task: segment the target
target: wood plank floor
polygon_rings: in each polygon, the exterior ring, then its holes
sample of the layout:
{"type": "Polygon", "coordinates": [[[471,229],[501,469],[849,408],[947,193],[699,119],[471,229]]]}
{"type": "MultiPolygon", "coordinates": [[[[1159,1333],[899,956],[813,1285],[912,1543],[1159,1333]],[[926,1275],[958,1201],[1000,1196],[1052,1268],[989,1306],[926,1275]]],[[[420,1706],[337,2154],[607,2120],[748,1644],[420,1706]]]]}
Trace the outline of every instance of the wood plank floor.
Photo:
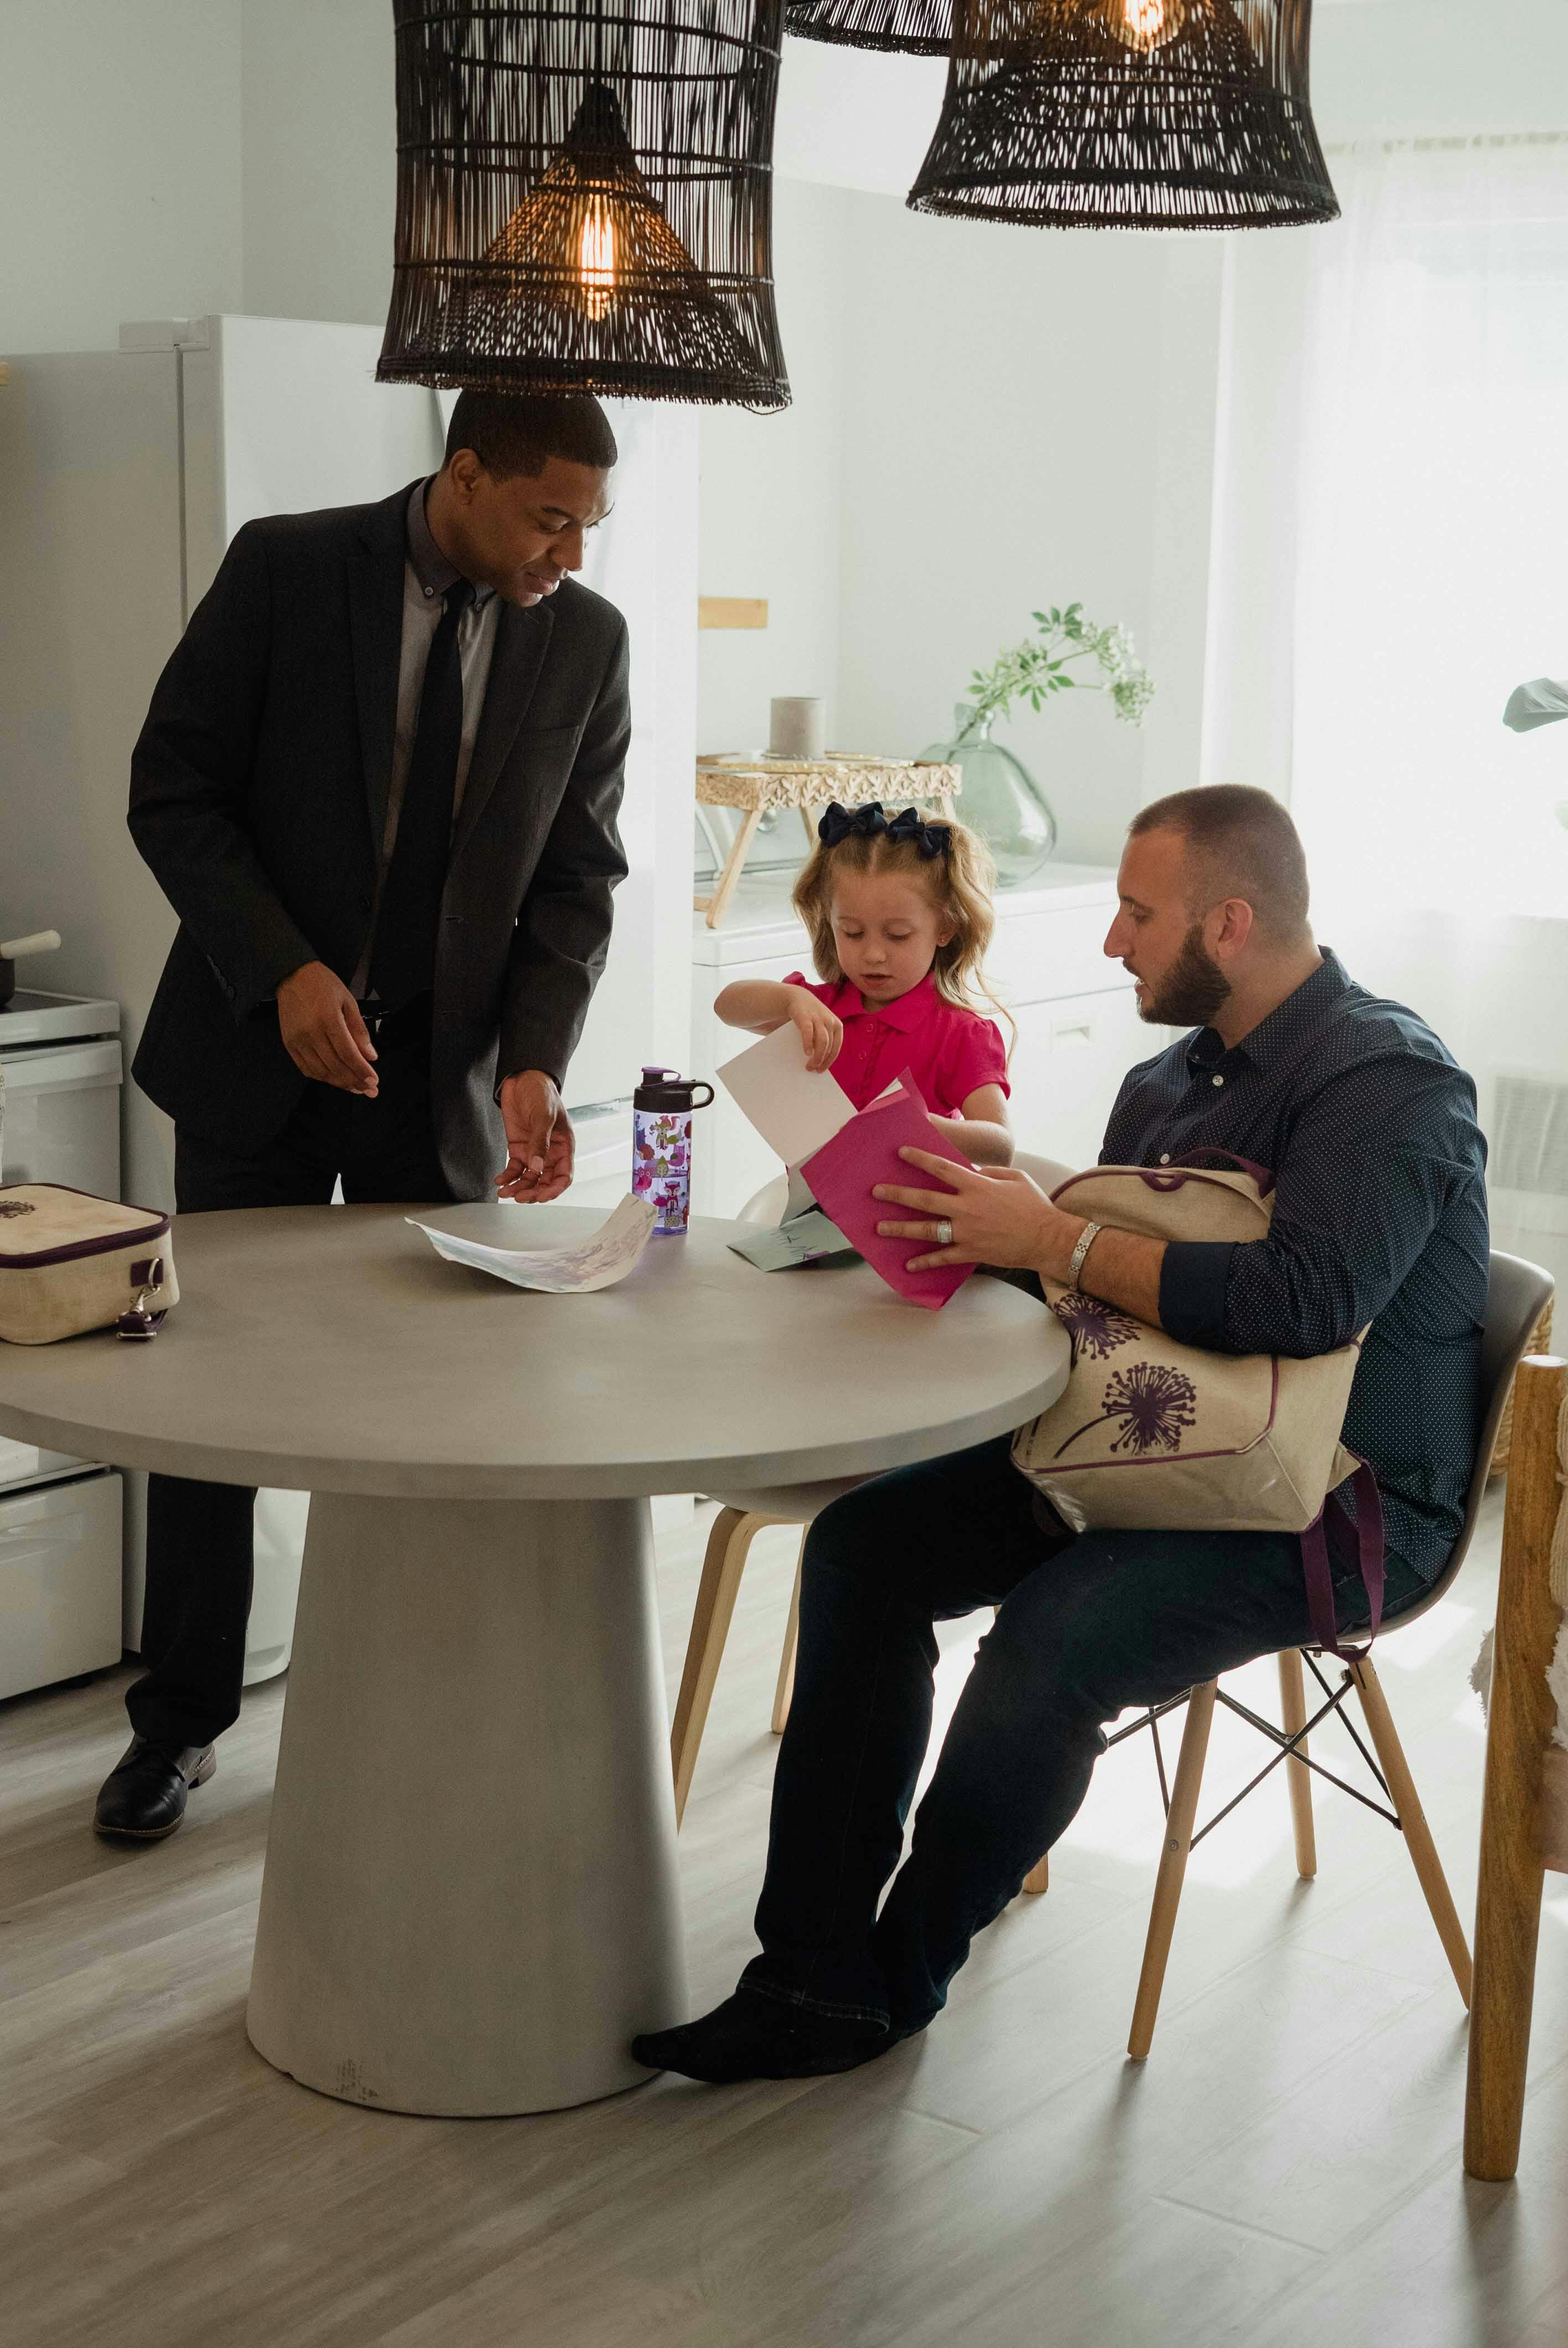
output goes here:
{"type": "MultiPolygon", "coordinates": [[[[0,1708],[0,2342],[24,2348],[1099,2348],[1243,2341],[1250,2347],[1541,2348],[1568,2341],[1568,1879],[1549,1879],[1522,2177],[1514,2188],[1467,2184],[1460,2169],[1465,2021],[1399,1838],[1355,1803],[1319,1792],[1319,1879],[1298,1885],[1278,1775],[1194,1854],[1152,2059],[1135,2068],[1122,2055],[1161,1828],[1153,1769],[1142,1741],[1106,1760],[1040,1900],[1020,1900],[991,1928],[927,2037],[845,2079],[709,2090],[666,2079],[610,2102],[538,2119],[450,2123],[395,2117],[319,2098],[272,2072],[247,2045],[242,2013],[283,1685],[254,1690],[181,1834],[150,1851],[112,1851],[87,1831],[92,1794],[125,1736],[121,1674],[0,1708]]],[[[776,1531],[754,1549],[681,1844],[694,1994],[704,2005],[725,1993],[749,1950],[774,1756],[767,1725],[794,1539],[776,1531]]],[[[1482,1725],[1466,1675],[1492,1605],[1498,1509],[1448,1605],[1384,1650],[1383,1677],[1462,1912],[1473,1905],[1482,1725]]],[[[660,1537],[668,1670],[678,1675],[704,1525],[671,1517],[660,1537]]],[[[1209,1791],[1220,1799],[1256,1766],[1256,1745],[1219,1715],[1209,1791]]],[[[967,1665],[972,1632],[951,1625],[940,1677],[949,1705],[967,1665]]]]}

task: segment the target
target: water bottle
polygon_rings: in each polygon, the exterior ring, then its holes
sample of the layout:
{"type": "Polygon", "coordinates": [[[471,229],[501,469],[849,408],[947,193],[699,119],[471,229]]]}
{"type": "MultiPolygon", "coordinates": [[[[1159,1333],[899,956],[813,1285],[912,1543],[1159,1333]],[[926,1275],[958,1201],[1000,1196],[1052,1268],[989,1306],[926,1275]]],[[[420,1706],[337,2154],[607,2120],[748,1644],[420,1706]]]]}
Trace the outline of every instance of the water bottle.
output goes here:
{"type": "Polygon", "coordinates": [[[638,1197],[648,1199],[658,1210],[653,1235],[684,1235],[689,1224],[692,1151],[692,1121],[693,1111],[712,1102],[713,1087],[661,1067],[645,1067],[633,1097],[633,1143],[632,1189],[638,1197]],[[700,1089],[706,1098],[694,1097],[700,1089]]]}

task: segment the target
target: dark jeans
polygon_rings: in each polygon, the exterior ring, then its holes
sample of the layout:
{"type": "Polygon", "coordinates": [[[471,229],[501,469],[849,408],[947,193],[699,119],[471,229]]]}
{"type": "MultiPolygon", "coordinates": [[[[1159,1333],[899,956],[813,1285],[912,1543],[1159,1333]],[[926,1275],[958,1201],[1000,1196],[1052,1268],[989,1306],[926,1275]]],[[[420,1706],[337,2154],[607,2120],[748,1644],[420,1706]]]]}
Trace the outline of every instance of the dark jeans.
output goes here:
{"type": "MultiPolygon", "coordinates": [[[[829,1507],[811,1528],[804,1546],[797,1678],[774,1780],[768,1864],[755,1922],[763,1951],[743,1976],[748,1986],[824,2014],[889,2019],[896,2029],[920,2027],[938,2011],[973,1939],[1019,1891],[1024,1876],[1061,1835],[1081,1803],[1109,1723],[1123,1707],[1159,1702],[1259,1655],[1308,1641],[1310,1630],[1299,1543],[1294,1536],[1238,1532],[1067,1532],[1013,1468],[1005,1438],[876,1480],[829,1507]],[[938,1649],[932,1624],[993,1604],[1001,1611],[984,1636],[916,1819],[908,1854],[877,1917],[877,1900],[901,1859],[904,1824],[928,1741],[938,1649]]],[[[1339,1623],[1348,1630],[1369,1615],[1348,1539],[1330,1542],[1339,1623]]],[[[1388,1559],[1387,1612],[1409,1605],[1427,1586],[1401,1559],[1388,1559]]]]}
{"type": "MultiPolygon", "coordinates": [[[[176,1202],[179,1215],[229,1209],[328,1203],[340,1176],[347,1202],[447,1202],[454,1197],[437,1156],[429,1089],[430,1025],[428,1002],[382,1024],[376,1035],[380,1090],[372,1101],[312,1081],[282,1132],[266,1149],[241,1158],[180,1128],[176,1134],[176,1202]]],[[[127,1692],[132,1729],[156,1743],[179,1747],[210,1743],[238,1717],[252,1576],[252,1488],[153,1475],[149,1483],[147,1581],[140,1653],[149,1669],[127,1692]]]]}

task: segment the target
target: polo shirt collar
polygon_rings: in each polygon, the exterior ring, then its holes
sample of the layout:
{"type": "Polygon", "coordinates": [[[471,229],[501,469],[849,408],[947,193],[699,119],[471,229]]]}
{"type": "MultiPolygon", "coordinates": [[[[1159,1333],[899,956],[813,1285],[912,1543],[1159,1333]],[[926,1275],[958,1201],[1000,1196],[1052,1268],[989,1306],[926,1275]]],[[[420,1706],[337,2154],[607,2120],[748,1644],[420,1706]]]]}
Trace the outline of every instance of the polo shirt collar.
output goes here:
{"type": "MultiPolygon", "coordinates": [[[[462,575],[438,547],[428,524],[425,503],[432,476],[415,484],[410,493],[406,514],[407,557],[425,596],[432,601],[443,597],[462,575]]],[[[475,606],[480,609],[495,591],[487,586],[474,586],[475,606]]]]}
{"type": "Polygon", "coordinates": [[[917,986],[889,1004],[868,1006],[864,1004],[858,989],[846,980],[842,980],[829,1007],[842,1021],[868,1015],[897,1030],[907,1033],[916,1030],[929,1017],[936,997],[934,977],[929,972],[917,986]]]}
{"type": "Polygon", "coordinates": [[[1333,950],[1324,947],[1320,965],[1235,1046],[1227,1047],[1214,1027],[1204,1026],[1188,1042],[1188,1066],[1208,1073],[1223,1063],[1245,1063],[1262,1071],[1290,1056],[1326,1023],[1349,989],[1350,982],[1333,950]]]}

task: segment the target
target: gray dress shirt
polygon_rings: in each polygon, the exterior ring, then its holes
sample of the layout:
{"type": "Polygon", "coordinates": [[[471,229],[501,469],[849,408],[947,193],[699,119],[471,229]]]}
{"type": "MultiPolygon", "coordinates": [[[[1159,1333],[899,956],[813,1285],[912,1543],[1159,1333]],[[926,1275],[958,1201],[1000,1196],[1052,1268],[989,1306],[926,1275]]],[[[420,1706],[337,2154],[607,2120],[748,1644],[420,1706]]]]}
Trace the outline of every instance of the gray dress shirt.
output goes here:
{"type": "MultiPolygon", "coordinates": [[[[377,880],[377,911],[395,842],[416,727],[425,668],[446,592],[461,575],[436,546],[425,512],[428,479],[414,487],[407,508],[407,538],[395,738],[386,815],[377,880]]],[[[463,689],[463,721],[454,793],[454,825],[460,814],[467,773],[481,717],[496,639],[499,599],[492,588],[477,585],[473,602],[459,621],[458,645],[463,689]]],[[[364,1001],[374,938],[374,918],[352,983],[355,997],[364,1001]]]]}

